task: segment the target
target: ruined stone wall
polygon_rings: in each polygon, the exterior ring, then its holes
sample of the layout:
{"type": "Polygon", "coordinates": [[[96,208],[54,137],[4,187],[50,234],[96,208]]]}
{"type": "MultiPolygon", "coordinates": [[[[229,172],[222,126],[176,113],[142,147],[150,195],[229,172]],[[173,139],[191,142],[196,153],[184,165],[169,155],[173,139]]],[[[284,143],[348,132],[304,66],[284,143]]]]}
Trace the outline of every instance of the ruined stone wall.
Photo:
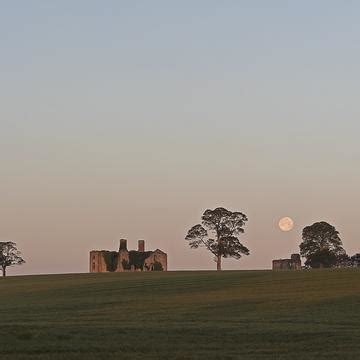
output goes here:
{"type": "Polygon", "coordinates": [[[273,270],[290,270],[291,268],[291,260],[289,259],[280,259],[278,260],[273,260],[273,270]]]}
{"type": "Polygon", "coordinates": [[[283,259],[273,260],[272,265],[272,269],[275,270],[301,270],[301,259],[299,254],[292,254],[290,259],[283,259]]]}
{"type": "Polygon", "coordinates": [[[129,253],[127,249],[120,249],[119,251],[118,262],[116,272],[122,272],[127,270],[125,269],[124,268],[124,263],[128,263],[129,261],[129,253]]]}
{"type": "Polygon", "coordinates": [[[133,250],[129,251],[127,249],[127,239],[121,239],[120,242],[119,251],[91,251],[90,255],[89,272],[115,272],[138,271],[167,271],[167,254],[158,249],[154,251],[145,251],[145,244],[144,240],[138,240],[138,251],[133,250]]]}
{"type": "Polygon", "coordinates": [[[90,252],[90,256],[89,271],[92,272],[107,272],[107,266],[102,251],[92,251],[90,252]]]}
{"type": "Polygon", "coordinates": [[[167,271],[167,254],[159,250],[155,250],[145,261],[145,264],[149,271],[167,271]]]}

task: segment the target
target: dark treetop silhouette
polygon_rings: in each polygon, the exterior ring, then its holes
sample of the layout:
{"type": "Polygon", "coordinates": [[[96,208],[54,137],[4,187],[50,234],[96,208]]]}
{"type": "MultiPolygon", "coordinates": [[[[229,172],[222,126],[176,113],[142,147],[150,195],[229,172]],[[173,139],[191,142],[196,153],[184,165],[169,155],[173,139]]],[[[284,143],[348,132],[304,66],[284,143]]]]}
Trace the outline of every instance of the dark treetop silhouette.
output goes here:
{"type": "Polygon", "coordinates": [[[26,262],[24,260],[21,256],[21,252],[17,250],[16,243],[12,242],[0,242],[0,266],[2,269],[3,276],[6,276],[6,268],[9,266],[16,265],[20,265],[26,262]]]}
{"type": "Polygon", "coordinates": [[[300,252],[302,256],[306,258],[305,265],[315,268],[332,267],[341,263],[347,256],[345,251],[342,246],[342,242],[339,236],[339,232],[335,228],[335,227],[326,222],[322,221],[306,227],[303,229],[302,236],[303,241],[300,245],[300,252]]]}
{"type": "Polygon", "coordinates": [[[248,220],[245,214],[238,212],[232,212],[224,208],[220,207],[213,210],[207,209],[202,216],[202,223],[194,226],[189,230],[185,239],[188,240],[191,248],[198,248],[199,246],[203,246],[215,256],[215,260],[217,264],[217,270],[221,270],[221,261],[222,257],[226,258],[231,257],[238,259],[240,259],[242,255],[249,255],[249,251],[245,246],[240,243],[238,236],[244,232],[243,227],[248,220]]]}

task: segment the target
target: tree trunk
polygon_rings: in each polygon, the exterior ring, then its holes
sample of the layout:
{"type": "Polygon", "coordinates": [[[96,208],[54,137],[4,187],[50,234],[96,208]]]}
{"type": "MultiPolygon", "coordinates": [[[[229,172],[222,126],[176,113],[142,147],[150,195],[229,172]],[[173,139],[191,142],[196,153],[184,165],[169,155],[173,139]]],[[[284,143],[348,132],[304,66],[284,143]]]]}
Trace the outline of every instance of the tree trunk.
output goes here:
{"type": "Polygon", "coordinates": [[[218,251],[217,260],[217,271],[221,271],[221,256],[222,258],[221,249],[221,237],[220,230],[218,229],[216,229],[217,241],[218,246],[217,253],[218,251]]]}
{"type": "Polygon", "coordinates": [[[221,255],[218,255],[217,258],[217,271],[221,271],[221,255]]]}
{"type": "Polygon", "coordinates": [[[4,277],[6,276],[6,267],[2,267],[3,278],[4,277]]]}

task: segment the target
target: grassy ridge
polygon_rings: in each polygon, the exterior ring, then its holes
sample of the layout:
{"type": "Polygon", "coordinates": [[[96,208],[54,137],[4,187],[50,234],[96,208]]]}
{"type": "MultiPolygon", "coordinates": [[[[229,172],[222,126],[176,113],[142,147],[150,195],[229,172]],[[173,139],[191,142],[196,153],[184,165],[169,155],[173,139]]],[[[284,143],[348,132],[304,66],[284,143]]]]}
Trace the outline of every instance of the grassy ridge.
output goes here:
{"type": "Polygon", "coordinates": [[[258,271],[138,273],[60,275],[0,278],[0,359],[68,359],[299,359],[360,359],[360,270],[338,270],[283,272],[258,271]]]}

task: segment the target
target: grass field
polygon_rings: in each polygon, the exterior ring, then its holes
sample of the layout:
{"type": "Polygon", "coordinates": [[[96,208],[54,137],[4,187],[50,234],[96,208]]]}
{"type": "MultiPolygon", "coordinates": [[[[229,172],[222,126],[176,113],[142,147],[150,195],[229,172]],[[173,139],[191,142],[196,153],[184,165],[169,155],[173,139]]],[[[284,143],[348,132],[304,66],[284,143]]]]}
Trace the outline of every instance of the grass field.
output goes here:
{"type": "Polygon", "coordinates": [[[275,359],[360,359],[360,270],[336,270],[287,272],[255,271],[193,272],[97,274],[57,275],[0,278],[0,359],[68,359],[275,359]]]}

